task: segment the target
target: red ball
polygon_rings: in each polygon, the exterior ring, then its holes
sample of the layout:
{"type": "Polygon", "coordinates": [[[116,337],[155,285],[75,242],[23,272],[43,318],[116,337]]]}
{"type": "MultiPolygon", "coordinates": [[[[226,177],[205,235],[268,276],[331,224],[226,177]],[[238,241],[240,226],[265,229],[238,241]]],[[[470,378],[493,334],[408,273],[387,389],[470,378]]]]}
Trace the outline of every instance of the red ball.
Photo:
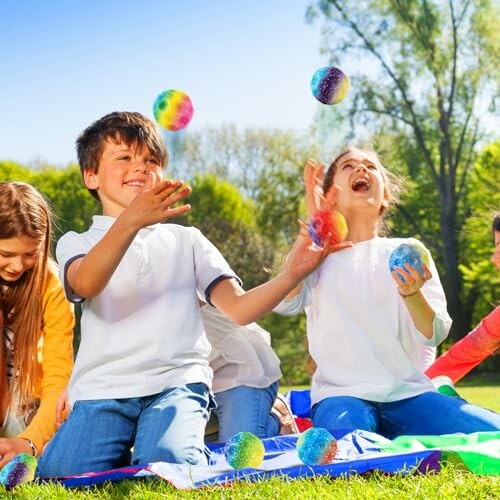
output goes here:
{"type": "Polygon", "coordinates": [[[334,245],[344,241],[347,235],[347,224],[345,218],[340,212],[327,210],[323,210],[316,213],[309,225],[309,235],[313,242],[320,247],[324,246],[325,240],[330,233],[330,244],[334,245]]]}

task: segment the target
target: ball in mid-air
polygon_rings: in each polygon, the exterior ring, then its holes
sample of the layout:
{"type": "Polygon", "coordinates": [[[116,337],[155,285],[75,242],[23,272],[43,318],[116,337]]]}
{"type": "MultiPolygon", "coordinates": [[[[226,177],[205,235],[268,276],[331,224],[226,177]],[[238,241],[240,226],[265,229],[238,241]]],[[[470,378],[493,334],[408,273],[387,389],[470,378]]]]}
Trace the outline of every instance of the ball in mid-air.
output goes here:
{"type": "Polygon", "coordinates": [[[263,443],[257,436],[249,432],[239,432],[231,437],[226,443],[224,451],[226,459],[229,465],[235,469],[252,468],[258,467],[262,462],[264,458],[265,450],[263,443]]]}
{"type": "Polygon", "coordinates": [[[160,93],[154,102],[153,107],[153,111],[155,119],[160,126],[171,131],[177,131],[183,129],[188,125],[192,118],[194,110],[190,97],[182,91],[170,89],[160,93]]]}
{"type": "Polygon", "coordinates": [[[339,68],[333,67],[322,67],[315,72],[311,80],[311,90],[314,97],[323,104],[332,105],[339,103],[344,99],[347,93],[349,85],[349,79],[339,68]]]}
{"type": "Polygon", "coordinates": [[[341,213],[334,210],[321,210],[315,214],[310,223],[308,229],[309,235],[312,241],[319,247],[323,247],[327,237],[330,233],[330,245],[334,245],[341,242],[346,238],[348,230],[346,221],[344,217],[341,213]]]}
{"type": "MultiPolygon", "coordinates": [[[[423,264],[429,265],[429,258],[427,253],[424,248],[418,245],[403,243],[394,249],[389,256],[389,266],[390,272],[398,272],[393,268],[400,267],[406,270],[405,264],[409,264],[418,272],[423,276],[425,274],[423,264]]],[[[405,282],[405,278],[398,273],[399,277],[405,282]]]]}
{"type": "Polygon", "coordinates": [[[337,441],[330,432],[326,429],[318,427],[311,427],[300,435],[297,441],[296,446],[299,457],[304,464],[311,465],[324,465],[332,462],[337,452],[337,441]]]}
{"type": "Polygon", "coordinates": [[[32,481],[34,478],[37,465],[37,459],[31,455],[26,453],[21,453],[17,455],[0,470],[0,484],[3,484],[6,488],[8,490],[20,484],[23,484],[32,481]]]}

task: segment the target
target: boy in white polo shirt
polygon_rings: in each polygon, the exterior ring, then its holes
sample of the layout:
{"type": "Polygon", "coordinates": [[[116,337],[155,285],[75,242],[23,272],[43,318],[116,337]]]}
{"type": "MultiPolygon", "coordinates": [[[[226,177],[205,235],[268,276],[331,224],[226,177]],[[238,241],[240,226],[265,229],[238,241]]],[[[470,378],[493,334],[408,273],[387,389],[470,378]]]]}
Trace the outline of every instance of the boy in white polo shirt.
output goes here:
{"type": "Polygon", "coordinates": [[[94,216],[92,227],[84,233],[69,232],[60,239],[56,250],[68,299],[82,303],[81,342],[69,386],[71,413],[39,460],[38,476],[56,477],[156,461],[197,464],[205,464],[204,430],[212,404],[210,392],[212,373],[207,360],[210,348],[203,327],[198,304],[198,292],[237,324],[248,324],[269,311],[325,258],[330,249],[319,251],[311,246],[308,236],[299,236],[283,271],[271,281],[247,292],[242,289],[238,279],[218,250],[197,229],[161,222],[189,211],[190,205],[171,207],[191,192],[181,181],[161,180],[162,168],[167,164],[167,150],[154,124],[140,113],[114,112],[89,125],[76,142],[84,184],[102,204],[103,216],[94,216]]]}

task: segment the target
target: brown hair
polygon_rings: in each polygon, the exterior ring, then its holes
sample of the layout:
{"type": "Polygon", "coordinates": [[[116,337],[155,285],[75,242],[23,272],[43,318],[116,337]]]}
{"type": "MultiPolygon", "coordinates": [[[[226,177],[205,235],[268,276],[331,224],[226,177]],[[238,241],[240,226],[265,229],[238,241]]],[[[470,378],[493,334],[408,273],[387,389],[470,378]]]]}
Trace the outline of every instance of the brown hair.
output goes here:
{"type": "MultiPolygon", "coordinates": [[[[81,133],[76,142],[77,154],[81,172],[88,169],[97,174],[102,153],[104,141],[111,141],[115,143],[123,142],[129,146],[134,145],[139,148],[147,147],[164,169],[168,162],[168,154],[166,146],[155,125],[152,121],[140,113],[134,112],[112,112],[94,122],[81,133]]],[[[93,197],[99,200],[97,190],[89,189],[93,197]]]]}
{"type": "Polygon", "coordinates": [[[391,206],[395,205],[399,201],[399,197],[403,189],[404,180],[403,179],[390,172],[383,166],[379,156],[371,147],[360,147],[352,145],[348,145],[341,153],[336,156],[328,168],[323,181],[323,191],[325,195],[330,190],[333,185],[334,176],[337,170],[340,159],[350,153],[366,153],[375,156],[379,164],[382,177],[384,181],[384,203],[379,214],[383,217],[387,212],[391,206]]]}
{"type": "MultiPolygon", "coordinates": [[[[4,327],[8,327],[14,334],[14,378],[11,395],[16,394],[20,407],[28,402],[33,393],[36,383],[42,375],[38,370],[37,355],[37,345],[42,325],[42,299],[49,261],[51,257],[50,247],[52,235],[52,213],[48,203],[42,195],[31,185],[20,182],[0,182],[0,239],[8,239],[25,235],[40,241],[41,244],[37,260],[32,268],[28,270],[15,282],[6,284],[0,288],[0,304],[4,320],[4,327]]],[[[3,331],[0,345],[3,350],[3,331]]]]}
{"type": "Polygon", "coordinates": [[[492,229],[493,237],[495,232],[500,232],[500,212],[493,217],[492,225],[492,229]]]}

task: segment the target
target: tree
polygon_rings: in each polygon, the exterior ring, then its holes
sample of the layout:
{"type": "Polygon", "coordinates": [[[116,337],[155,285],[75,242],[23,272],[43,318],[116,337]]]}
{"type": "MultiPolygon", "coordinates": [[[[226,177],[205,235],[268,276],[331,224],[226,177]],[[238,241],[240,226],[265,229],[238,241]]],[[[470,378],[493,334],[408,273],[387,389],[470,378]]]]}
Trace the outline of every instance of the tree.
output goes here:
{"type": "Polygon", "coordinates": [[[402,205],[400,210],[412,232],[426,242],[441,264],[450,313],[454,319],[453,336],[460,337],[470,328],[476,293],[474,287],[464,287],[464,280],[459,268],[464,259],[468,238],[464,231],[467,219],[471,212],[470,181],[478,151],[484,136],[488,110],[493,109],[498,79],[496,68],[499,54],[498,31],[498,5],[489,0],[322,0],[309,7],[307,15],[310,20],[321,15],[324,21],[325,52],[330,54],[332,63],[348,64],[350,60],[362,60],[364,64],[352,65],[350,106],[343,112],[359,133],[360,127],[378,137],[389,136],[393,151],[381,151],[394,161],[399,155],[413,190],[413,199],[422,199],[417,212],[402,205]]]}

